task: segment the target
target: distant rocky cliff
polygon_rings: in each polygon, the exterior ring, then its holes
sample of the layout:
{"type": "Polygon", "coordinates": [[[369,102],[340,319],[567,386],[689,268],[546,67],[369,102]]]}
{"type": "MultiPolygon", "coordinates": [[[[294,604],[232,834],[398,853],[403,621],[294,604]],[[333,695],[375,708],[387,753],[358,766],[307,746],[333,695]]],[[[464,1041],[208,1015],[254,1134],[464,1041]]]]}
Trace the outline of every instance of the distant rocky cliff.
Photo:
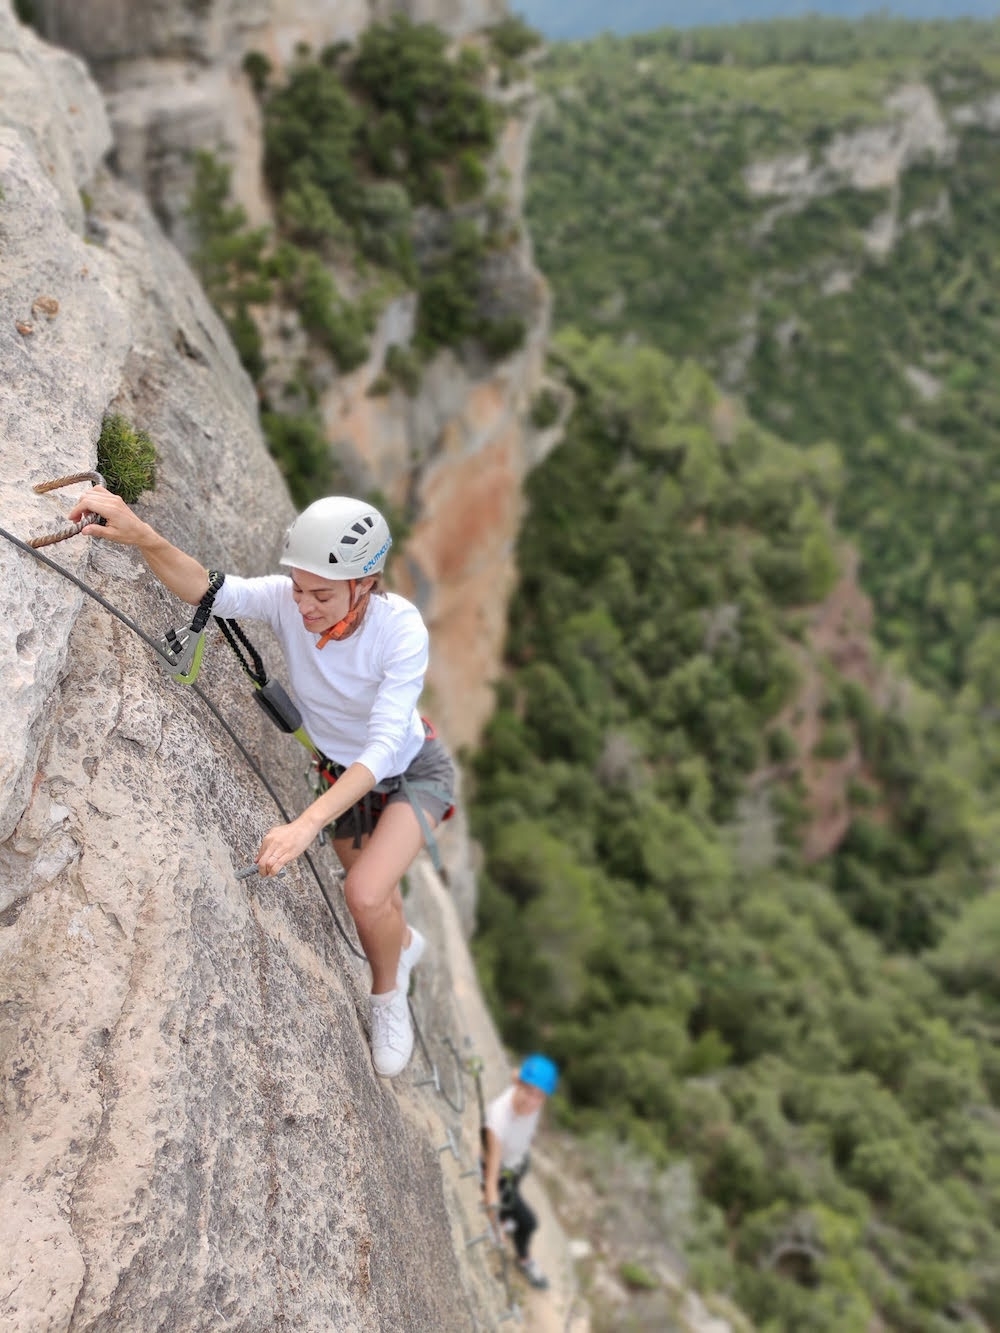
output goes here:
{"type": "Polygon", "coordinates": [[[955,153],[956,141],[931,90],[921,83],[902,86],[885,100],[889,123],[835,136],[815,161],[809,151],[754,164],[745,172],[745,183],[751,196],[781,199],[765,220],[761,229],[768,229],[779,217],[802,210],[811,199],[848,187],[858,190],[890,190],[890,206],[874,220],[863,238],[866,250],[877,257],[885,257],[902,231],[948,215],[947,194],[943,195],[930,214],[900,218],[898,193],[902,173],[916,163],[947,161],[955,153]]]}
{"type": "Polygon", "coordinates": [[[125,178],[139,185],[169,231],[182,224],[190,180],[189,153],[204,146],[219,150],[238,165],[238,194],[256,218],[268,213],[257,175],[259,128],[256,105],[240,66],[246,52],[262,51],[278,69],[288,64],[300,43],[318,50],[331,43],[354,40],[367,25],[403,13],[416,22],[431,22],[457,38],[505,15],[506,0],[204,0],[195,4],[171,0],[139,5],[123,0],[31,0],[34,20],[45,38],[82,56],[104,90],[114,136],[116,165],[125,178]]]}
{"type": "MultiPolygon", "coordinates": [[[[0,1327],[13,1330],[371,1330],[431,1333],[491,1326],[506,1304],[486,1246],[465,1248],[482,1230],[475,1181],[460,1176],[475,1154],[475,1098],[459,1114],[436,1091],[423,1054],[391,1090],[373,1077],[365,1033],[368,974],[339,933],[312,877],[301,865],[281,883],[235,880],[279,810],[203,702],[159,669],[148,646],[64,579],[0,538],[0,693],[0,1279],[0,1327]]],[[[22,539],[52,530],[79,489],[37,497],[31,484],[92,467],[103,415],[117,410],[149,432],[160,450],[159,483],[137,505],[158,527],[206,562],[251,573],[271,568],[293,507],[259,433],[256,396],[221,323],[140,193],[104,167],[114,136],[99,92],[81,61],[43,42],[0,0],[0,525],[22,539]]],[[[485,608],[467,678],[449,657],[477,588],[503,589],[517,516],[517,488],[532,451],[519,416],[539,341],[519,361],[477,375],[442,362],[399,430],[404,457],[426,427],[425,507],[404,563],[432,622],[441,718],[459,739],[484,715],[489,636],[501,633],[502,599],[485,608]],[[463,474],[480,488],[462,497],[463,474]]],[[[507,1075],[461,942],[455,905],[423,863],[414,874],[410,909],[432,940],[434,965],[424,968],[414,1005],[444,1087],[454,1095],[465,1053],[485,1055],[493,1089],[507,1075]]],[[[263,720],[225,646],[213,641],[201,679],[289,810],[300,809],[307,796],[299,748],[263,720]]],[[[185,616],[131,552],[77,537],[49,551],[155,636],[185,616]]],[[[136,7],[123,4],[95,19],[88,6],[68,5],[54,17],[115,37],[134,55],[136,7]]],[[[441,840],[453,872],[468,860],[460,827],[441,840]]],[[[329,851],[316,862],[346,923],[329,851]]],[[[141,32],[154,39],[166,9],[142,9],[141,32]]],[[[206,6],[183,7],[213,30],[206,6]]]]}

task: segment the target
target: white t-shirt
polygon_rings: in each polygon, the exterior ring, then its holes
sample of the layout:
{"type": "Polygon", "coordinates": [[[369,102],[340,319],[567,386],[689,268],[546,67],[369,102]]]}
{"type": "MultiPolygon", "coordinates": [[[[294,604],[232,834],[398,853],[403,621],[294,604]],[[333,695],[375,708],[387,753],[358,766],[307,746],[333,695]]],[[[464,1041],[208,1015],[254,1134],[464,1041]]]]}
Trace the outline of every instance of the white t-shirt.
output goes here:
{"type": "Polygon", "coordinates": [[[227,575],[211,610],[222,618],[251,618],[268,622],[283,649],[291,695],[300,710],[307,735],[326,756],[345,767],[359,761],[379,780],[404,773],[424,743],[424,728],[417,709],[428,661],[428,632],[415,605],[393,593],[371,596],[360,630],[342,641],[331,641],[317,651],[318,635],[306,630],[293,598],[291,577],[282,574],[249,579],[227,575]]]}
{"type": "Polygon", "coordinates": [[[486,1125],[499,1139],[501,1146],[501,1169],[517,1170],[522,1166],[527,1156],[540,1116],[540,1109],[525,1115],[519,1115],[514,1112],[512,1102],[516,1088],[514,1084],[489,1104],[486,1111],[486,1125]]]}

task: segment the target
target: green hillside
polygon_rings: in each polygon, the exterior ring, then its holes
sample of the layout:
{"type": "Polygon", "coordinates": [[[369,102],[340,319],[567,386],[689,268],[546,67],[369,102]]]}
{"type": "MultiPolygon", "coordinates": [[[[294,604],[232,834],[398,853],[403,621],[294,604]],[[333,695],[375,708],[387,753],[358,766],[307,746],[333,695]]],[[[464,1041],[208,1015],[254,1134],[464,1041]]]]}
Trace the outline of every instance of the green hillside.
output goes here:
{"type": "Polygon", "coordinates": [[[537,127],[528,204],[537,257],[556,289],[555,369],[576,399],[564,441],[532,475],[500,704],[474,764],[473,822],[486,854],[477,956],[506,1038],[517,1048],[544,1044],[566,1067],[563,1120],[583,1134],[612,1130],[660,1165],[689,1161],[698,1186],[663,1238],[707,1288],[729,1292],[763,1330],[864,1333],[876,1327],[932,1333],[1000,1327],[1000,895],[996,886],[1000,589],[991,566],[998,457],[994,279],[1000,219],[1000,139],[967,108],[1000,88],[1000,27],[811,23],[610,41],[551,51],[539,75],[548,106],[537,127]],[[906,118],[885,104],[901,87],[925,116],[899,181],[858,189],[842,163],[845,137],[906,118]],[[747,168],[781,154],[804,154],[819,183],[810,198],[754,197],[747,168]],[[845,539],[857,543],[880,648],[868,644],[845,539]],[[831,609],[845,603],[848,642],[829,632],[831,609]],[[881,213],[895,218],[891,247],[876,247],[881,213]]]}
{"type": "Polygon", "coordinates": [[[835,439],[846,463],[840,522],[861,543],[865,586],[878,602],[878,633],[887,646],[905,650],[907,669],[925,682],[960,684],[978,627],[1000,612],[1000,581],[989,558],[997,525],[1000,400],[996,238],[1000,231],[1000,136],[955,114],[1000,91],[1000,24],[872,22],[856,26],[816,21],[553,47],[543,83],[551,99],[535,136],[528,213],[540,265],[554,285],[558,320],[592,332],[639,336],[675,356],[692,356],[745,398],[752,413],[798,443],[835,439]],[[745,169],[780,155],[808,153],[810,170],[821,172],[838,137],[904,119],[884,105],[892,93],[917,81],[932,91],[951,144],[942,156],[917,152],[897,184],[856,190],[833,170],[814,198],[753,197],[745,182],[745,169]],[[886,213],[896,218],[897,241],[885,259],[867,248],[864,234],[886,213]]]}

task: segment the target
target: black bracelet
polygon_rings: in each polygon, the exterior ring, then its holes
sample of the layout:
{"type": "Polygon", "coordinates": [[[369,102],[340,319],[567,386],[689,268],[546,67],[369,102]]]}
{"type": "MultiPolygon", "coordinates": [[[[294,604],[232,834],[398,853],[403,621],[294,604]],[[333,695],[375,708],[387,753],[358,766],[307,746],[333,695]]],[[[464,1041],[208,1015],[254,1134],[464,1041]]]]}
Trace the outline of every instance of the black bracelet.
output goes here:
{"type": "Polygon", "coordinates": [[[191,623],[191,630],[199,634],[204,628],[210,615],[215,599],[225,580],[225,573],[215,570],[210,570],[208,587],[199,604],[191,623]]]}

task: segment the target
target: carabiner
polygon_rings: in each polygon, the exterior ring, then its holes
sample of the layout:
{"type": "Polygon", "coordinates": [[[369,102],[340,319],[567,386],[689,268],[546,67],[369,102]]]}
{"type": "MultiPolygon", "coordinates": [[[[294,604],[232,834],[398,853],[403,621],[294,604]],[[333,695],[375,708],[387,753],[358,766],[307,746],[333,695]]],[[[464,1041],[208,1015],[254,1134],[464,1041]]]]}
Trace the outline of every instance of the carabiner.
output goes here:
{"type": "Polygon", "coordinates": [[[204,649],[204,630],[196,631],[191,625],[180,630],[168,629],[165,634],[157,643],[157,649],[160,665],[179,683],[192,684],[199,673],[204,649]]]}

